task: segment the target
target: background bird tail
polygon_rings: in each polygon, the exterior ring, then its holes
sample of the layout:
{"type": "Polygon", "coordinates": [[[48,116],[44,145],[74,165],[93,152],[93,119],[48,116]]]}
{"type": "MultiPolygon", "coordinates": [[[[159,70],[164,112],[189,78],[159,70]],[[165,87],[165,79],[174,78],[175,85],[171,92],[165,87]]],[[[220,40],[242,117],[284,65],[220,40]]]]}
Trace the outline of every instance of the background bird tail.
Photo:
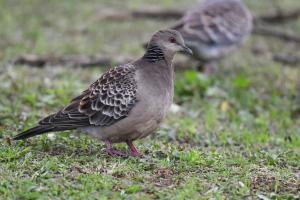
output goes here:
{"type": "Polygon", "coordinates": [[[56,127],[44,126],[37,126],[35,127],[30,129],[23,132],[19,134],[14,137],[13,136],[13,140],[17,140],[26,139],[30,137],[31,137],[45,133],[52,131],[54,131],[54,128],[56,127]]]}

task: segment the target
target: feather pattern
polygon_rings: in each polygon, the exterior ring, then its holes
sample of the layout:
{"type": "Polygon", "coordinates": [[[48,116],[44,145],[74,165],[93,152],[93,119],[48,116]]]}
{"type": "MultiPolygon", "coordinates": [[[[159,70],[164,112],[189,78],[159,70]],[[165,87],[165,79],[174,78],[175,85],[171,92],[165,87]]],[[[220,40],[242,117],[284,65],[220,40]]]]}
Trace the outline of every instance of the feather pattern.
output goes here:
{"type": "Polygon", "coordinates": [[[149,47],[148,47],[146,52],[144,56],[143,57],[146,61],[155,62],[157,62],[161,60],[164,60],[165,58],[163,51],[156,45],[154,45],[149,47]]]}
{"type": "Polygon", "coordinates": [[[127,116],[129,112],[136,102],[137,85],[134,79],[135,71],[135,67],[131,63],[126,65],[120,66],[113,68],[106,73],[99,79],[90,86],[88,90],[84,91],[81,95],[73,99],[71,103],[60,111],[59,112],[44,119],[39,122],[40,125],[47,125],[51,124],[61,126],[66,126],[71,125],[79,127],[91,125],[100,126],[108,126],[127,116]]]}

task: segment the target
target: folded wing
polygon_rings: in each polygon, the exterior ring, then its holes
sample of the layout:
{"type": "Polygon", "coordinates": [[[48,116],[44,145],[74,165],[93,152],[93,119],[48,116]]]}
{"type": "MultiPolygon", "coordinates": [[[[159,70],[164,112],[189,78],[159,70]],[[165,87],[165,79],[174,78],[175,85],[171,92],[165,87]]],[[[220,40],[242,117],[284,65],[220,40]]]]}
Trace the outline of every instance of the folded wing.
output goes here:
{"type": "Polygon", "coordinates": [[[49,116],[39,121],[39,125],[22,133],[21,133],[14,137],[15,140],[27,138],[36,135],[48,132],[56,131],[69,130],[89,126],[109,126],[126,117],[137,102],[136,96],[137,90],[137,85],[134,77],[135,75],[135,66],[128,64],[113,68],[107,72],[80,95],[72,100],[69,105],[65,107],[56,113],[49,116]]]}

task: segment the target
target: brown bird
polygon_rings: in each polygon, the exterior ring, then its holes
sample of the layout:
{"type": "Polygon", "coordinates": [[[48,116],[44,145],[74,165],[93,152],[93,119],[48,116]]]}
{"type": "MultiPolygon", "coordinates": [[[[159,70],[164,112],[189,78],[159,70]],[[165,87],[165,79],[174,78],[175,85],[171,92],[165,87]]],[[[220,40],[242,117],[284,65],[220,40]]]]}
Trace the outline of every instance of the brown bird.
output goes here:
{"type": "Polygon", "coordinates": [[[252,17],[249,11],[241,0],[207,0],[195,6],[187,11],[182,18],[172,29],[178,30],[182,34],[187,46],[193,50],[193,57],[201,63],[207,66],[208,68],[213,66],[213,62],[218,60],[226,56],[235,50],[238,49],[250,33],[252,28],[252,17]]]}
{"type": "Polygon", "coordinates": [[[85,91],[77,97],[71,100],[70,104],[64,107],[54,114],[48,116],[40,121],[37,126],[19,134],[12,139],[16,140],[25,139],[37,135],[50,132],[78,129],[105,142],[107,153],[112,156],[127,156],[127,154],[116,150],[112,147],[112,143],[126,142],[128,145],[133,156],[140,156],[139,152],[133,144],[134,140],[146,137],[156,129],[164,118],[173,99],[173,88],[174,70],[172,66],[172,61],[176,52],[181,51],[192,53],[190,49],[184,45],[184,41],[180,33],[174,30],[167,29],[156,32],[152,37],[149,43],[146,52],[143,57],[133,62],[115,67],[105,73],[85,91]]]}

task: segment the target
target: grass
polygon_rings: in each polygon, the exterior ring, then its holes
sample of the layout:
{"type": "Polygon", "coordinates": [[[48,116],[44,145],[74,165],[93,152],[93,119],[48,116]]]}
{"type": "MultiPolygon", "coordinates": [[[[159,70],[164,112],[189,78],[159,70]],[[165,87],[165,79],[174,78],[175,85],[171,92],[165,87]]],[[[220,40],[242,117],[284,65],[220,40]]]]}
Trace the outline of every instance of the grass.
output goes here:
{"type": "MultiPolygon", "coordinates": [[[[147,39],[153,31],[173,23],[172,21],[133,20],[121,22],[100,21],[97,17],[103,8],[126,9],[140,8],[147,4],[153,6],[153,2],[141,0],[111,1],[50,1],[26,0],[21,2],[13,0],[8,1],[2,0],[0,4],[0,33],[1,37],[0,46],[0,138],[0,199],[170,199],[293,199],[300,198],[300,90],[300,68],[286,66],[273,62],[270,58],[270,53],[283,51],[300,54],[299,47],[270,38],[252,36],[242,50],[222,62],[218,71],[214,76],[206,77],[194,71],[176,72],[175,102],[180,106],[179,111],[170,113],[161,128],[153,135],[136,143],[144,157],[140,159],[130,158],[126,159],[109,157],[104,152],[102,143],[82,134],[66,132],[53,135],[45,135],[10,144],[5,139],[27,128],[34,126],[38,119],[56,110],[84,89],[103,72],[103,68],[77,68],[73,69],[63,66],[48,66],[44,68],[35,68],[11,64],[12,60],[22,54],[85,54],[89,55],[102,54],[125,54],[134,57],[140,56],[143,51],[139,44],[147,39]],[[258,55],[253,54],[252,49],[264,50],[258,55]]],[[[193,0],[167,1],[154,1],[165,8],[185,8],[192,4],[193,0]]],[[[263,13],[269,5],[267,1],[251,1],[246,2],[255,13],[263,13]]],[[[296,31],[300,31],[300,20],[283,25],[296,31]]],[[[295,0],[280,1],[282,7],[289,8],[295,7],[295,0]]],[[[125,150],[125,144],[117,144],[118,148],[125,150]]]]}

